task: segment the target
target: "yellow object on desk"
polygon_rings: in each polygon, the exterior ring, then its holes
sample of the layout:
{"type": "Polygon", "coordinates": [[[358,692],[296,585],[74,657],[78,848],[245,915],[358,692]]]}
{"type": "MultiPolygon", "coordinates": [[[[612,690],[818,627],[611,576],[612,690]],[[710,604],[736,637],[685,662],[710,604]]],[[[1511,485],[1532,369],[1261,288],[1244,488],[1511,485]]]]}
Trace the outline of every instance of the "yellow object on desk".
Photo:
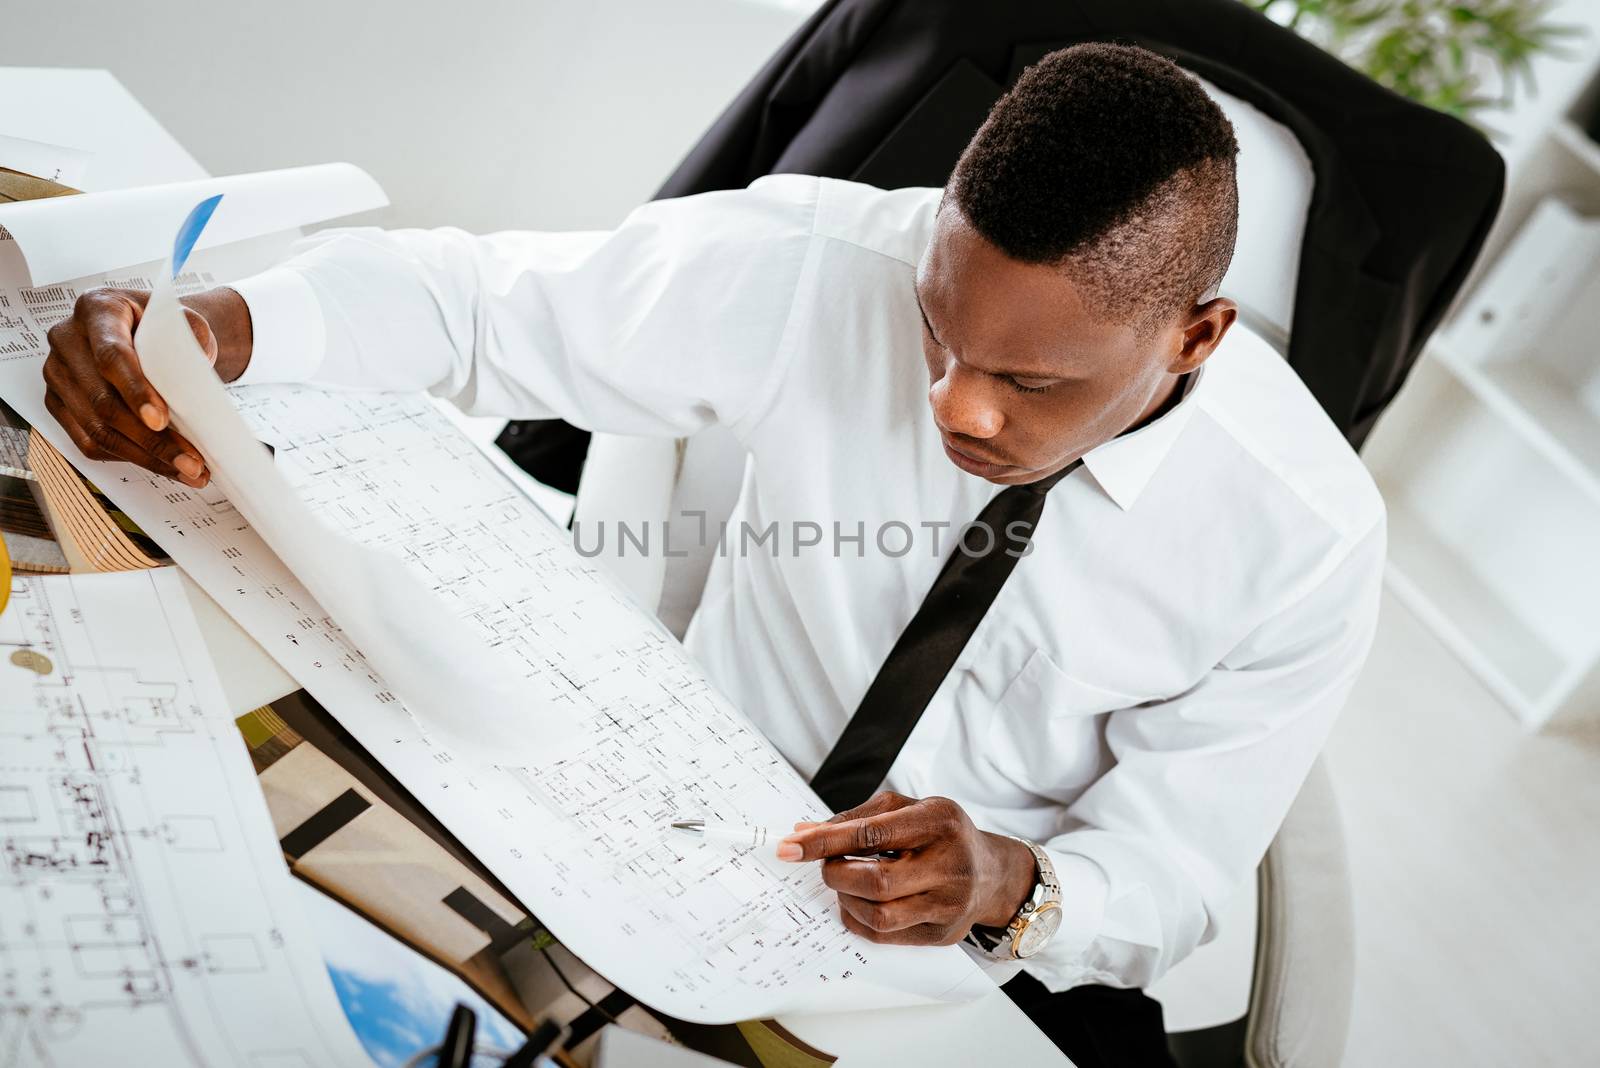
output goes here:
{"type": "Polygon", "coordinates": [[[764,1068],[824,1068],[835,1063],[837,1058],[812,1047],[795,1036],[775,1020],[740,1021],[736,1026],[741,1033],[764,1068]]]}
{"type": "Polygon", "coordinates": [[[0,538],[0,613],[3,613],[9,602],[12,574],[10,558],[5,546],[4,540],[0,538]]]}

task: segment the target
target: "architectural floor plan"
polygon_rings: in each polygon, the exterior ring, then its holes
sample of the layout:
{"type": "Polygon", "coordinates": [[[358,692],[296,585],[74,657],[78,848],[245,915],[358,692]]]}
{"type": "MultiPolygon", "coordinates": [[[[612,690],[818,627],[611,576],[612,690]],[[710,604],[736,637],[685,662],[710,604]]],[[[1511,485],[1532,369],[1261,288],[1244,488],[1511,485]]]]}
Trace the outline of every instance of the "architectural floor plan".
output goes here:
{"type": "Polygon", "coordinates": [[[103,575],[12,578],[11,603],[0,618],[0,1067],[127,1064],[130,1050],[145,1064],[303,1068],[367,1064],[343,1017],[320,956],[308,936],[247,751],[229,715],[174,568],[103,575]]]}

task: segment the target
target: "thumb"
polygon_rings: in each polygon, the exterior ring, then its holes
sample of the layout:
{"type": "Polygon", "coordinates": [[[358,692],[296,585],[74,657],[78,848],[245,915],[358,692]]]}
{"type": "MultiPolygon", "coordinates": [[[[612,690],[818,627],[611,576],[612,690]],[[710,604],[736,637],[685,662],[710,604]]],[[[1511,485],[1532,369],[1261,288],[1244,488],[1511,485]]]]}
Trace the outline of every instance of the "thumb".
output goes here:
{"type": "Polygon", "coordinates": [[[191,308],[184,307],[184,313],[197,341],[211,364],[215,365],[219,351],[217,342],[206,319],[198,312],[191,308]]]}

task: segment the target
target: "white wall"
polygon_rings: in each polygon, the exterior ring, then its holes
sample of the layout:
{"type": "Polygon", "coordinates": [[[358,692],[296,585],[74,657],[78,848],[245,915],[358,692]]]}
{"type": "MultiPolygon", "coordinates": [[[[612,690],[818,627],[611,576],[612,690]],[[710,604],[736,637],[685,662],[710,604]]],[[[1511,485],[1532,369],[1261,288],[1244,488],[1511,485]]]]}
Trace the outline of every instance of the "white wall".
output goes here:
{"type": "Polygon", "coordinates": [[[455,225],[479,232],[508,228],[562,229],[606,226],[649,196],[708,125],[803,18],[799,12],[747,0],[394,0],[385,4],[329,0],[152,0],[123,6],[92,0],[55,0],[42,4],[9,3],[0,22],[0,66],[107,67],[214,174],[345,159],[367,168],[389,192],[393,206],[373,219],[385,225],[455,225]]]}

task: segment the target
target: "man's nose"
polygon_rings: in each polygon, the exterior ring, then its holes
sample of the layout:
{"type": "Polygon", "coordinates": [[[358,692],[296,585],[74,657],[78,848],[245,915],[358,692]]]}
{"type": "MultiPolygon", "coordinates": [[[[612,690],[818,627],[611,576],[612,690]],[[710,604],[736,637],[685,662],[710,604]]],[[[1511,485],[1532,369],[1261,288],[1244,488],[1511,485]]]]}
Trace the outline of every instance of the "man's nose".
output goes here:
{"type": "Polygon", "coordinates": [[[945,367],[943,375],[930,386],[929,399],[937,424],[947,432],[980,439],[992,438],[999,433],[1004,423],[1004,416],[994,401],[984,375],[960,367],[953,362],[945,367]]]}

